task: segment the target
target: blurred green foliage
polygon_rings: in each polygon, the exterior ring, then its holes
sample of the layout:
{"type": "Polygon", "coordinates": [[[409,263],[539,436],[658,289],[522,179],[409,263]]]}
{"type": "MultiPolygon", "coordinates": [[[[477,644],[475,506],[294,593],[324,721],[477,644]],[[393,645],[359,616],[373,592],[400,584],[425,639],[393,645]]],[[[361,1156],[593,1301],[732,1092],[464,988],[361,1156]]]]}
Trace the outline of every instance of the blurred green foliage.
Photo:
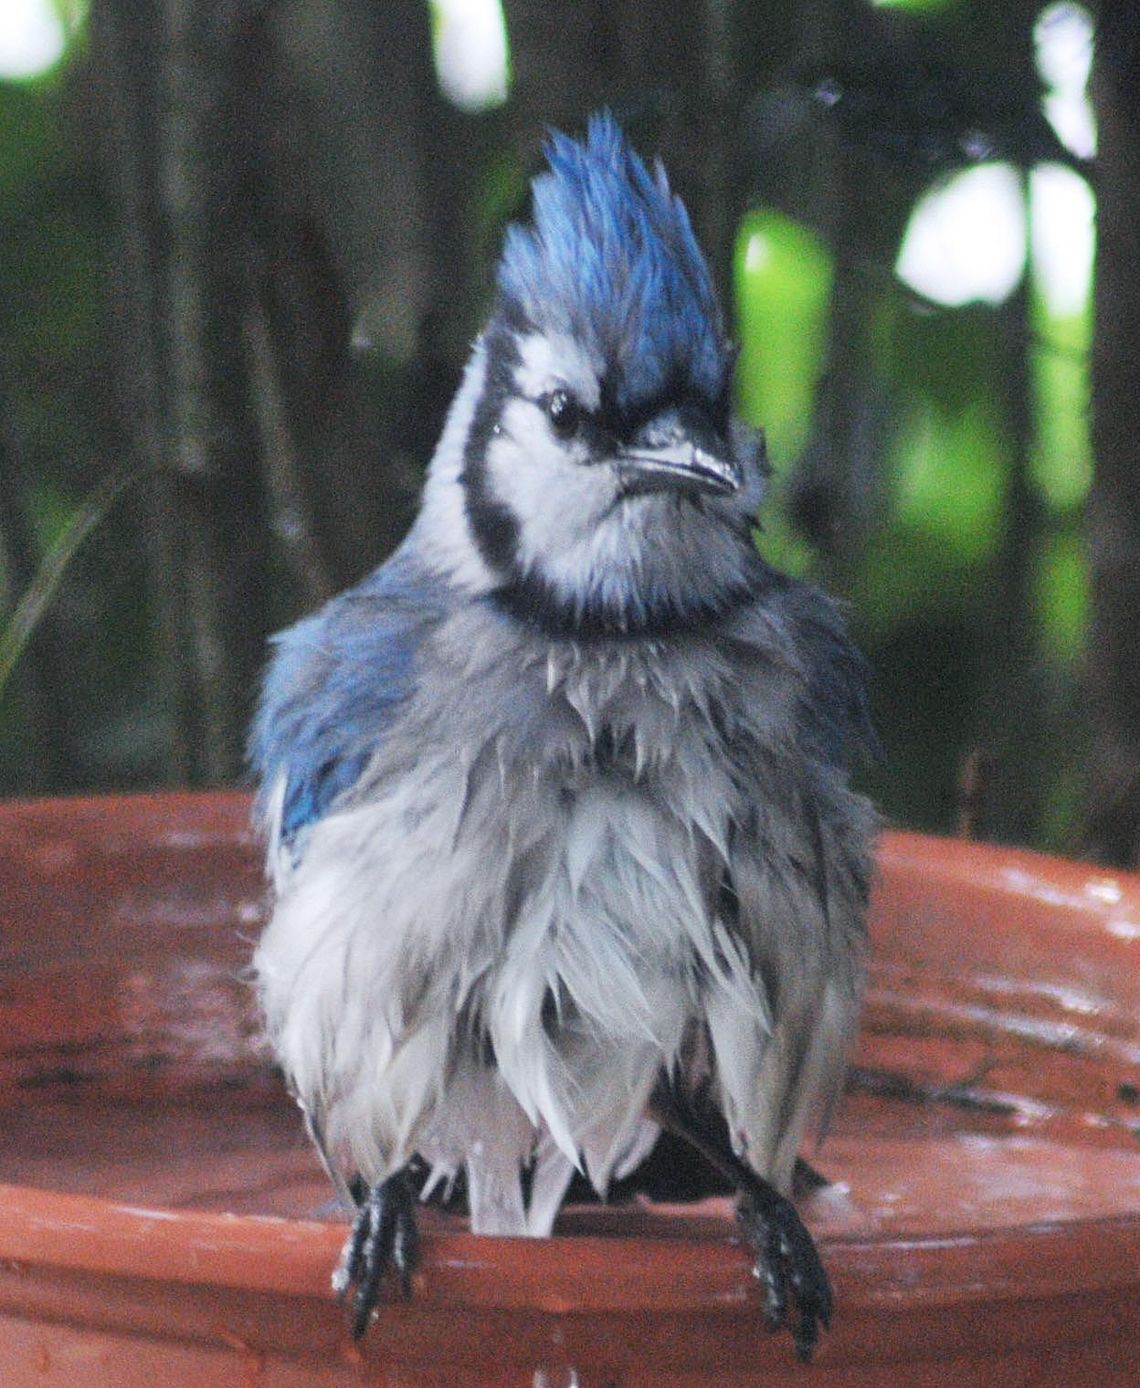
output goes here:
{"type": "MultiPolygon", "coordinates": [[[[873,294],[869,368],[891,406],[891,428],[877,463],[879,494],[876,520],[843,569],[843,585],[853,598],[852,621],[873,666],[878,717],[889,754],[888,768],[869,773],[874,792],[889,816],[942,831],[954,827],[957,777],[967,756],[988,750],[988,682],[994,657],[984,627],[995,621],[995,574],[1011,522],[1011,478],[1019,445],[1004,382],[1010,367],[1002,351],[1001,306],[940,307],[919,300],[895,280],[885,280],[873,294]]],[[[1033,547],[1023,561],[1031,572],[1030,642],[1046,696],[1042,705],[1017,714],[1039,728],[1030,775],[1040,776],[1040,810],[1030,837],[1042,848],[1073,849],[1079,801],[1079,739],[1072,737],[1088,615],[1088,573],[1081,526],[1091,471],[1088,412],[1091,293],[1079,313],[1058,316],[1030,281],[1027,324],[1031,412],[1027,477],[1039,506],[1018,542],[1033,547]]],[[[777,475],[760,545],[772,560],[799,573],[827,573],[780,509],[787,479],[808,443],[827,364],[827,328],[836,279],[832,255],[813,230],[771,209],[753,209],[742,222],[735,250],[735,302],[741,350],[738,379],[739,405],[746,419],[765,428],[777,475]]]]}
{"type": "Polygon", "coordinates": [[[807,443],[815,390],[824,366],[828,309],[833,280],[832,256],[816,233],[784,214],[768,209],[756,209],[745,215],[737,235],[734,265],[735,329],[740,345],[736,384],[739,408],[748,421],[764,428],[772,460],[781,467],[790,464],[807,443]]]}
{"type": "Polygon", "coordinates": [[[102,496],[122,466],[122,451],[103,351],[107,322],[110,214],[94,171],[91,144],[82,137],[83,114],[68,76],[84,54],[83,5],[62,6],[72,45],[61,63],[34,80],[0,81],[0,456],[6,512],[0,535],[0,624],[22,645],[18,607],[36,582],[51,578],[50,628],[39,632],[0,700],[0,787],[4,792],[147,784],[154,723],[147,706],[150,613],[136,513],[128,507],[129,526],[107,527],[73,556],[69,543],[90,528],[89,502],[102,496]],[[50,736],[44,731],[46,683],[51,677],[67,683],[50,736]],[[42,664],[44,679],[31,680],[27,664],[42,664]],[[67,576],[52,569],[66,555],[67,576]],[[24,529],[24,546],[12,531],[24,529]]]}

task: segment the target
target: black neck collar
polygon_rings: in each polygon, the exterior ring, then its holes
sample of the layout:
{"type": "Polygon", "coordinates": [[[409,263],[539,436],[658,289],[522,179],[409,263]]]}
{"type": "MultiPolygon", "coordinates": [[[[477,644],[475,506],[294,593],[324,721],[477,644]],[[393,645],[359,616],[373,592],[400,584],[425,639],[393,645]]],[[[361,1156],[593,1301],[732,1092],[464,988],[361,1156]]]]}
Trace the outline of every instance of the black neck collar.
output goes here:
{"type": "Polygon", "coordinates": [[[754,599],[762,580],[763,566],[758,557],[745,578],[706,597],[684,604],[670,594],[652,603],[633,605],[593,598],[580,601],[563,596],[542,576],[531,572],[513,577],[489,595],[488,601],[498,610],[552,638],[571,639],[647,640],[700,632],[718,624],[754,599]]]}

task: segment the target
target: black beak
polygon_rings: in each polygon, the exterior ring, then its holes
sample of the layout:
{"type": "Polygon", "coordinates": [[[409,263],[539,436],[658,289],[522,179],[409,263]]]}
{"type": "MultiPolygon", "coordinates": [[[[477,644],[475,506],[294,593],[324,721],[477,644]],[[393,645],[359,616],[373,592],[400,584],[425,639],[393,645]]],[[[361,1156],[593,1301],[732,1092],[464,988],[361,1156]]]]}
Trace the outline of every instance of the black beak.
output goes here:
{"type": "Polygon", "coordinates": [[[670,410],[645,425],[628,444],[621,447],[616,456],[616,464],[626,496],[673,490],[706,495],[729,495],[739,490],[743,480],[740,467],[730,455],[726,444],[695,410],[670,410]]]}

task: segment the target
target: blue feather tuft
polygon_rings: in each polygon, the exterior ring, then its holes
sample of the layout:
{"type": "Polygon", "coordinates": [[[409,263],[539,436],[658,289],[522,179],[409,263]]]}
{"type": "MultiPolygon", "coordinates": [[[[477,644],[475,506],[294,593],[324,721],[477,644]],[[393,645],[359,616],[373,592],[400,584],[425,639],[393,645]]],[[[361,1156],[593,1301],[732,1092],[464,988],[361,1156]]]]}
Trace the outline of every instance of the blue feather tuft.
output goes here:
{"type": "Polygon", "coordinates": [[[440,615],[438,602],[426,580],[398,555],[357,586],[274,638],[275,649],[252,730],[249,754],[265,795],[270,793],[282,772],[287,776],[281,824],[281,839],[288,844],[298,832],[317,819],[357,781],[401,702],[413,691],[417,648],[440,615]]]}
{"type": "Polygon", "coordinates": [[[592,117],[584,143],[553,132],[548,148],[549,171],[533,182],[534,226],[510,226],[497,279],[505,301],[540,331],[565,333],[583,344],[598,361],[618,409],[629,410],[671,394],[688,392],[715,405],[724,399],[732,364],[708,267],[699,249],[685,207],[672,193],[660,163],[654,177],[629,145],[611,114],[592,117]]]}

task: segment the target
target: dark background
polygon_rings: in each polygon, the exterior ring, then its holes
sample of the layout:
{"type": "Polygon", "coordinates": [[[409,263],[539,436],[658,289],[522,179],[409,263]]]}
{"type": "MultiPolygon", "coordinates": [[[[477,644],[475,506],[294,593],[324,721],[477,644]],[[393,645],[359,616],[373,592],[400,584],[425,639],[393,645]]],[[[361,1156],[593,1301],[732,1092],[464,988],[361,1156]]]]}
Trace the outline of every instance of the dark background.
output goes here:
{"type": "Polygon", "coordinates": [[[485,310],[502,227],[521,214],[548,124],[580,133],[591,110],[611,105],[646,155],[661,152],[709,252],[741,350],[740,408],[768,430],[778,473],[759,544],[775,559],[842,594],[874,669],[874,707],[887,761],[860,773],[894,822],[1025,843],[1119,863],[1140,863],[1140,50],[1129,0],[1078,11],[1095,25],[1092,95],[1100,141],[1094,161],[1066,148],[1044,116],[1035,42],[1041,3],[871,5],[862,0],[504,2],[510,96],[481,110],[462,110],[444,96],[433,60],[433,8],[414,0],[72,0],[66,56],[35,81],[0,81],[0,792],[11,795],[236,782],[267,635],[377,564],[401,538],[459,372],[485,310]],[[895,261],[918,201],[977,163],[1009,167],[1028,197],[1033,170],[1060,164],[1096,192],[1097,260],[1093,312],[1050,313],[1030,272],[999,302],[941,306],[899,281],[895,261]]]}

